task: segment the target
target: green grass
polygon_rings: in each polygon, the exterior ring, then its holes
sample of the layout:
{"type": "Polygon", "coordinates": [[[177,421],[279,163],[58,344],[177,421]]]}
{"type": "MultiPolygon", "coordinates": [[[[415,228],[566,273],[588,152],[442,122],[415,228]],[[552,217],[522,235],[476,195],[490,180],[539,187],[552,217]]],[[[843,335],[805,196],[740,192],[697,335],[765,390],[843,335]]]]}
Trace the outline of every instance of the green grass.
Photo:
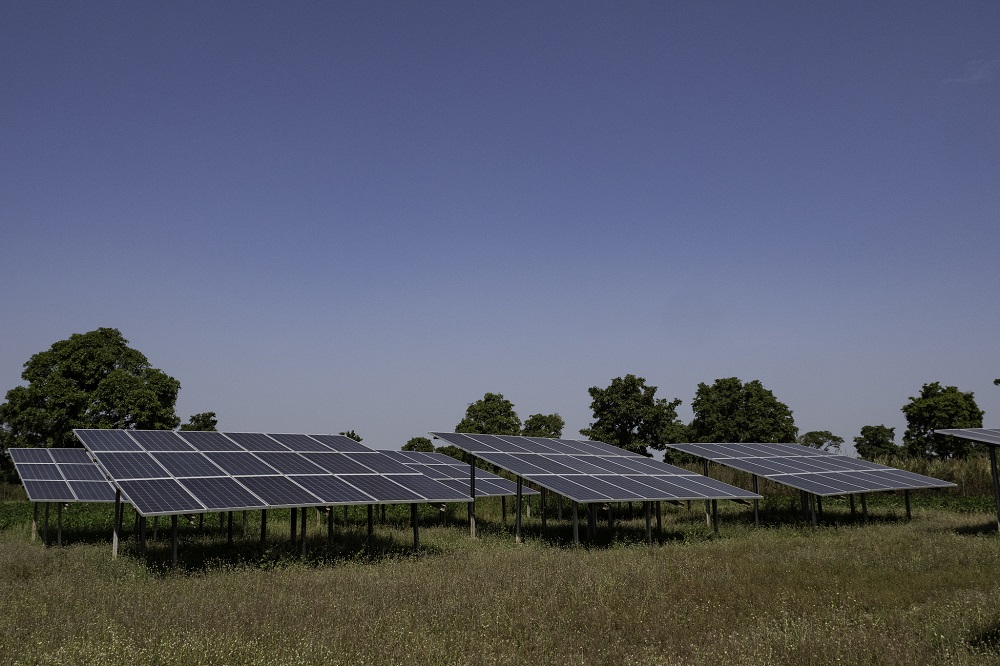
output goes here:
{"type": "Polygon", "coordinates": [[[526,525],[526,543],[516,545],[495,501],[479,503],[481,538],[470,540],[462,506],[453,507],[446,527],[433,507],[421,507],[421,555],[413,556],[406,508],[390,509],[388,523],[377,525],[375,550],[366,553],[362,510],[355,508],[346,527],[338,510],[334,547],[326,550],[326,529],[309,513],[309,556],[301,562],[289,548],[287,513],[270,512],[268,552],[258,551],[258,514],[251,514],[245,541],[236,518],[236,543],[229,548],[214,515],[203,530],[181,521],[181,569],[170,570],[167,532],[140,558],[132,540],[124,542],[121,559],[110,560],[111,507],[77,505],[64,512],[64,548],[46,548],[30,538],[31,505],[21,500],[0,503],[0,593],[5,611],[0,626],[0,662],[15,664],[414,664],[995,664],[1000,662],[1000,543],[990,502],[930,493],[914,495],[912,522],[905,522],[900,497],[872,496],[868,525],[852,524],[845,500],[826,500],[824,526],[810,529],[796,510],[794,496],[768,496],[764,529],[754,529],[751,509],[720,502],[721,534],[715,537],[705,524],[703,506],[664,508],[664,531],[652,548],[645,545],[643,520],[617,520],[613,539],[602,519],[594,547],[572,547],[568,522],[550,526],[549,539],[542,536],[536,510],[526,525]]]}

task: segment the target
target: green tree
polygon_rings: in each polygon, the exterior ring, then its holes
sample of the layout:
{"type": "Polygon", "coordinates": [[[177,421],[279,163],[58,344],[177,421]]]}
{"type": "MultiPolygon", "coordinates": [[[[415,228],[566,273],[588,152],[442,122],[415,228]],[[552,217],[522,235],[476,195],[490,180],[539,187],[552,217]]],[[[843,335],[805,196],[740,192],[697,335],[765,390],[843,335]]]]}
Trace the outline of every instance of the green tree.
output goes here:
{"type": "Polygon", "coordinates": [[[501,394],[486,393],[483,398],[468,405],[465,416],[455,427],[455,432],[475,434],[515,435],[521,435],[521,422],[514,409],[514,405],[501,394]]]}
{"type": "Polygon", "coordinates": [[[556,438],[562,437],[562,431],[565,425],[564,419],[557,413],[551,414],[534,414],[528,417],[524,422],[521,434],[525,436],[556,438]]]}
{"type": "Polygon", "coordinates": [[[412,437],[407,443],[403,445],[401,450],[405,451],[426,452],[434,452],[435,449],[431,440],[426,437],[412,437]]]}
{"type": "Polygon", "coordinates": [[[362,442],[362,437],[356,433],[353,429],[338,433],[340,435],[345,436],[359,443],[362,442]]]}
{"type": "Polygon", "coordinates": [[[174,429],[181,423],[174,408],[181,383],[152,366],[144,355],[131,347],[119,331],[112,328],[100,328],[87,333],[71,335],[68,339],[54,343],[49,349],[35,354],[26,362],[21,376],[28,384],[7,391],[6,402],[0,405],[0,444],[2,448],[31,446],[64,447],[80,446],[72,432],[73,428],[111,428],[174,429]]]}
{"type": "Polygon", "coordinates": [[[872,460],[878,457],[897,454],[901,452],[901,448],[894,443],[894,429],[883,425],[866,425],[861,428],[860,436],[853,439],[855,449],[861,459],[872,460]]]}
{"type": "Polygon", "coordinates": [[[839,452],[844,439],[835,435],[829,431],[809,431],[799,436],[796,440],[798,444],[821,450],[839,452]]]}
{"type": "Polygon", "coordinates": [[[796,441],[797,429],[792,415],[792,411],[758,380],[753,380],[744,384],[738,377],[716,379],[711,386],[700,382],[692,406],[694,417],[689,428],[689,435],[692,442],[721,442],[728,443],[751,442],[780,442],[791,443],[796,441]]]}
{"type": "Polygon", "coordinates": [[[192,415],[187,423],[181,425],[179,430],[186,431],[216,431],[218,422],[215,412],[205,412],[192,415]]]}
{"type": "Polygon", "coordinates": [[[648,456],[647,448],[663,450],[666,444],[684,441],[685,428],[677,417],[676,408],[682,401],[677,399],[671,401],[655,398],[657,387],[646,385],[646,379],[630,374],[615,378],[607,388],[593,387],[587,390],[592,398],[591,407],[595,421],[588,428],[580,429],[582,435],[596,441],[600,441],[648,456]]]}
{"type": "MultiPolygon", "coordinates": [[[[435,448],[435,452],[446,455],[464,463],[469,464],[474,459],[471,455],[455,446],[451,444],[435,448]]],[[[482,461],[478,461],[477,466],[482,467],[484,463],[482,461]]]]}
{"type": "Polygon", "coordinates": [[[961,458],[982,448],[969,441],[948,436],[934,434],[935,429],[967,428],[982,428],[983,411],[979,409],[972,392],[960,392],[956,386],[942,387],[937,381],[923,385],[919,395],[909,397],[909,402],[901,408],[907,420],[907,428],[903,437],[904,446],[909,454],[915,456],[947,458],[961,458]]]}

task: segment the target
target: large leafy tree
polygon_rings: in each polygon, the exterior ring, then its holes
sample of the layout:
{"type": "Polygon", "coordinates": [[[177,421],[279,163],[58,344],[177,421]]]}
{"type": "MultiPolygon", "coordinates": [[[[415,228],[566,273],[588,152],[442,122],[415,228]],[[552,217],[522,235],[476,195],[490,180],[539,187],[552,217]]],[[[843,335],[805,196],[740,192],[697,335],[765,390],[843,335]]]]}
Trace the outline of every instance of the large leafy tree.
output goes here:
{"type": "Polygon", "coordinates": [[[455,427],[455,432],[475,434],[515,435],[521,435],[521,421],[514,409],[514,405],[501,394],[487,392],[483,398],[468,405],[465,416],[455,427]]]}
{"type": "Polygon", "coordinates": [[[902,439],[909,455],[942,458],[963,457],[981,448],[966,440],[934,434],[935,429],[964,428],[981,428],[984,413],[977,405],[972,392],[960,392],[956,386],[942,387],[938,381],[923,385],[918,396],[911,396],[908,403],[901,408],[907,420],[907,428],[902,439]]]}
{"type": "Polygon", "coordinates": [[[351,430],[339,432],[338,434],[349,438],[359,443],[363,441],[363,438],[359,435],[352,429],[351,430]]]}
{"type": "Polygon", "coordinates": [[[862,427],[859,436],[853,439],[855,450],[862,459],[873,460],[878,457],[897,454],[901,452],[901,448],[894,443],[894,432],[895,428],[887,427],[883,425],[867,425],[862,427]]]}
{"type": "Polygon", "coordinates": [[[407,441],[407,443],[403,445],[401,450],[405,451],[426,452],[434,452],[435,448],[430,438],[417,436],[419,437],[414,437],[407,441]]]}
{"type": "Polygon", "coordinates": [[[712,385],[699,383],[692,405],[694,417],[689,427],[689,436],[693,442],[780,442],[791,443],[796,441],[797,429],[790,409],[758,380],[753,380],[744,384],[738,377],[716,379],[712,385]]]}
{"type": "Polygon", "coordinates": [[[649,455],[647,448],[663,450],[666,444],[684,441],[686,429],[677,416],[676,409],[682,400],[677,399],[670,401],[655,396],[658,387],[646,385],[646,379],[630,374],[612,380],[607,388],[591,387],[588,391],[592,399],[591,407],[595,421],[589,427],[579,431],[585,437],[617,446],[627,450],[649,455]]]}
{"type": "Polygon", "coordinates": [[[796,440],[798,444],[821,450],[839,452],[844,439],[836,435],[829,431],[809,431],[799,436],[796,440]]]}
{"type": "Polygon", "coordinates": [[[186,431],[216,431],[218,422],[215,412],[205,412],[192,415],[187,423],[181,425],[179,430],[186,431]]]}
{"type": "Polygon", "coordinates": [[[565,426],[565,420],[557,413],[552,414],[534,414],[528,417],[524,422],[521,434],[525,436],[556,438],[562,437],[562,431],[565,426]]]}
{"type": "Polygon", "coordinates": [[[153,366],[144,355],[131,347],[119,331],[112,328],[100,328],[87,333],[71,335],[68,339],[54,343],[49,349],[35,354],[25,363],[22,377],[28,385],[15,387],[6,393],[6,402],[0,405],[0,444],[3,448],[31,446],[63,447],[80,445],[72,433],[73,428],[116,428],[171,429],[181,424],[174,408],[181,383],[153,366]]]}

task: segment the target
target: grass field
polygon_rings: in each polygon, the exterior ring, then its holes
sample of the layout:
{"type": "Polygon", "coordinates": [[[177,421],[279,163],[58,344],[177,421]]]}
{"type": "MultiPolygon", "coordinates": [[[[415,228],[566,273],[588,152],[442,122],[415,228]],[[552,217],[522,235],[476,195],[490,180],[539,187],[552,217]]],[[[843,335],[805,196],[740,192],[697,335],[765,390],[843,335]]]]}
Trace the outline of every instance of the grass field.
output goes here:
{"type": "Polygon", "coordinates": [[[421,507],[421,555],[410,554],[412,536],[404,507],[391,508],[388,523],[377,525],[374,553],[366,554],[362,511],[356,507],[347,526],[338,511],[334,547],[326,550],[326,529],[309,513],[309,556],[300,561],[288,543],[288,517],[269,513],[269,548],[260,553],[258,514],[250,514],[246,540],[237,517],[236,543],[230,548],[213,515],[202,530],[182,520],[179,570],[170,570],[168,534],[162,529],[142,559],[128,540],[116,562],[110,559],[111,507],[75,505],[64,514],[64,548],[47,548],[30,538],[31,504],[14,498],[0,503],[0,594],[5,608],[0,626],[0,661],[13,664],[772,664],[1000,664],[1000,544],[989,500],[944,493],[915,494],[912,522],[905,521],[899,497],[872,497],[869,524],[852,523],[844,501],[825,502],[827,524],[812,530],[793,509],[797,497],[773,494],[765,504],[766,526],[755,530],[748,508],[720,502],[721,534],[716,538],[706,526],[702,506],[665,508],[664,530],[653,547],[645,546],[643,520],[618,520],[613,540],[602,521],[594,547],[572,547],[568,522],[550,526],[548,539],[542,537],[536,513],[526,524],[527,541],[519,546],[501,520],[498,501],[479,502],[481,538],[470,540],[460,506],[453,507],[446,527],[434,507],[421,507]]]}

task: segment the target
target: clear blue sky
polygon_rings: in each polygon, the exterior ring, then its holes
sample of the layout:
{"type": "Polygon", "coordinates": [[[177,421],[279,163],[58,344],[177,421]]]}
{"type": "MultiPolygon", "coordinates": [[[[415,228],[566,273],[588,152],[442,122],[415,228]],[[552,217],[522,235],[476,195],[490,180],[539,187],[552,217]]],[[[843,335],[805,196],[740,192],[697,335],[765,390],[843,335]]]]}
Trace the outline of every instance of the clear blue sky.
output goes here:
{"type": "Polygon", "coordinates": [[[223,429],[322,432],[356,429],[373,447],[397,448],[412,436],[454,428],[468,404],[491,390],[512,399],[520,414],[560,412],[571,435],[591,421],[587,388],[631,372],[645,377],[666,398],[682,398],[685,421],[697,384],[728,376],[760,380],[793,409],[800,430],[829,429],[850,441],[866,423],[905,427],[899,408],[928,381],[974,390],[988,425],[999,426],[1000,326],[1000,4],[995,2],[303,3],[28,3],[0,6],[0,268],[2,283],[0,394],[19,383],[23,362],[71,333],[115,326],[156,365],[181,381],[178,415],[215,410],[223,429]]]}

